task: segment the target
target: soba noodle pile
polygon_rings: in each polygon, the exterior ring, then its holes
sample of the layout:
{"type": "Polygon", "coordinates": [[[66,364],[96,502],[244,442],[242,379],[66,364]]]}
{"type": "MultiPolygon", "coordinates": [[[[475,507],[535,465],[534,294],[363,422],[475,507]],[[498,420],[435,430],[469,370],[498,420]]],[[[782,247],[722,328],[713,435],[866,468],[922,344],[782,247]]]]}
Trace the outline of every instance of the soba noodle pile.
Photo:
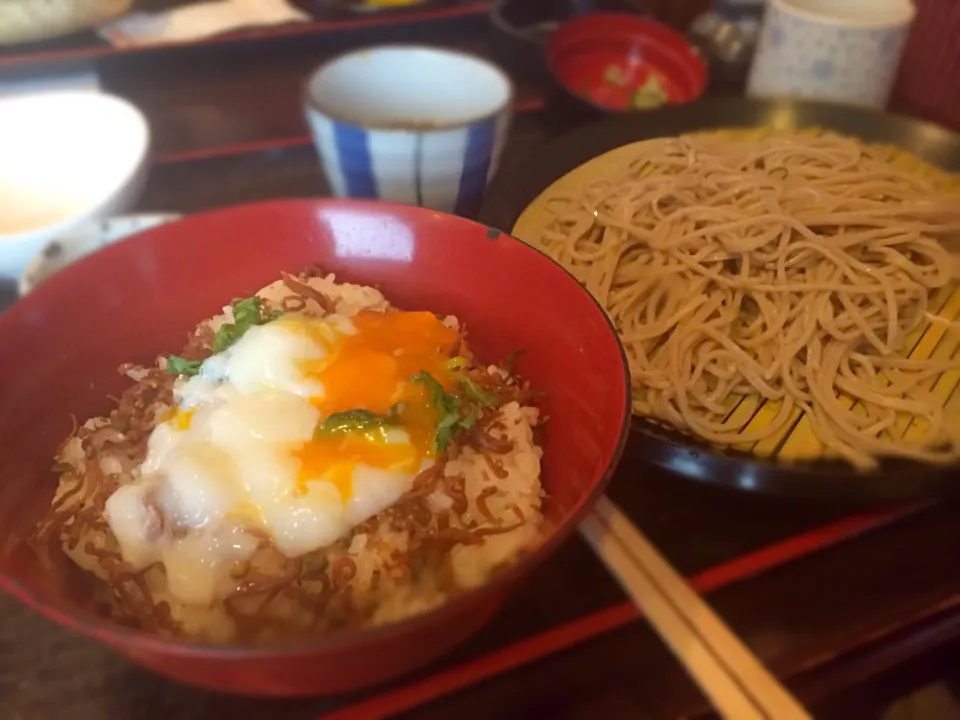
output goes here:
{"type": "Polygon", "coordinates": [[[626,347],[632,373],[634,411],[721,445],[739,445],[787,435],[804,413],[824,446],[867,470],[882,456],[896,456],[945,463],[960,458],[960,428],[950,427],[931,389],[939,373],[960,366],[956,361],[907,359],[921,329],[930,324],[932,294],[952,283],[953,257],[943,245],[960,238],[960,196],[942,194],[930,183],[882,159],[879,152],[853,140],[831,134],[735,138],[714,133],[642,142],[621,174],[589,185],[578,196],[549,198],[550,219],[537,243],[576,275],[608,310],[626,347]],[[745,398],[765,402],[771,421],[750,423],[732,410],[745,398]]]}

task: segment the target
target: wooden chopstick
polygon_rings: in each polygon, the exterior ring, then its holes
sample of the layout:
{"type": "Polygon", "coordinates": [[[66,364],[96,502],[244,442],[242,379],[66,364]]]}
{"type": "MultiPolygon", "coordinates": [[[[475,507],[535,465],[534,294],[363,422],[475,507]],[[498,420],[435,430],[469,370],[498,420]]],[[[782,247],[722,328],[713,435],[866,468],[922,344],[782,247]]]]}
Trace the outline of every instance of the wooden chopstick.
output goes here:
{"type": "Polygon", "coordinates": [[[811,716],[802,707],[765,668],[619,509],[607,497],[601,497],[593,511],[581,524],[581,533],[622,586],[723,717],[734,720],[810,720],[811,716]]]}

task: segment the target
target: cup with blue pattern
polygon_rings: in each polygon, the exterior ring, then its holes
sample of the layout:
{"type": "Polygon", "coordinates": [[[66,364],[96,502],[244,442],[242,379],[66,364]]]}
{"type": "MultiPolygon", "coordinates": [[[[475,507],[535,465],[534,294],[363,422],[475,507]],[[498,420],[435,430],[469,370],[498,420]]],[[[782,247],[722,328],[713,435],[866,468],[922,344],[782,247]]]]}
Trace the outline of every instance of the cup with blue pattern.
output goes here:
{"type": "Polygon", "coordinates": [[[392,45],[367,48],[342,55],[321,66],[308,79],[305,90],[306,115],[329,187],[336,196],[375,198],[435,209],[469,217],[478,212],[487,183],[495,172],[512,116],[513,88],[508,76],[496,65],[468,53],[426,46],[392,45]]]}
{"type": "Polygon", "coordinates": [[[769,0],[747,84],[747,94],[756,97],[784,96],[825,101],[878,109],[885,107],[896,76],[902,50],[915,14],[913,0],[769,0]]]}

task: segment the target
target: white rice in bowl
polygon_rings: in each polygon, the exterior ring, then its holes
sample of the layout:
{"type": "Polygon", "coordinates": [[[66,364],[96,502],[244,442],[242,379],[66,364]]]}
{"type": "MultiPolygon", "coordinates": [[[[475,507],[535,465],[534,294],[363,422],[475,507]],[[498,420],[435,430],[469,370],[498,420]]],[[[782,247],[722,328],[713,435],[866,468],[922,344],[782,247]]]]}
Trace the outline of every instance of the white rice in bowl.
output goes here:
{"type": "MultiPolygon", "coordinates": [[[[94,579],[98,610],[123,623],[154,632],[208,642],[270,642],[290,636],[388,624],[431,609],[489,580],[492,575],[513,563],[538,540],[542,518],[540,418],[529,387],[505,366],[482,366],[472,357],[458,319],[409,314],[411,325],[455,341],[442,347],[447,390],[437,395],[423,371],[396,386],[406,393],[385,417],[365,409],[331,414],[302,388],[306,382],[326,399],[336,395],[372,396],[378,381],[358,363],[356,374],[329,375],[334,362],[347,363],[338,342],[354,342],[356,358],[368,358],[367,338],[378,354],[370,363],[385,363],[386,331],[362,329],[406,322],[376,288],[336,282],[335,276],[307,272],[281,279],[196,327],[180,357],[160,358],[154,367],[125,366],[120,370],[134,381],[109,416],[87,420],[62,443],[55,460],[60,482],[49,512],[39,525],[34,540],[49,552],[63,552],[94,579]],[[339,497],[325,467],[303,483],[304,449],[292,455],[288,436],[268,446],[263,436],[283,432],[289,417],[310,418],[315,411],[320,421],[301,447],[318,442],[333,465],[352,471],[339,497]],[[245,445],[218,444],[227,408],[267,400],[292,408],[245,445]],[[391,460],[372,468],[344,449],[355,445],[371,456],[415,458],[416,471],[391,460]],[[209,474],[200,463],[183,473],[181,458],[213,453],[220,453],[209,474]],[[326,348],[321,360],[296,358],[308,336],[326,348]],[[325,367],[320,383],[286,368],[325,367]],[[334,416],[372,425],[336,426],[320,434],[334,416]],[[416,447],[425,426],[430,430],[430,449],[417,455],[416,447]],[[340,393],[333,377],[347,378],[340,393]],[[287,358],[277,342],[293,348],[287,358]],[[295,482],[284,472],[301,472],[295,482]]],[[[414,355],[432,358],[433,347],[426,341],[412,351],[401,343],[391,351],[400,366],[414,355]]]]}

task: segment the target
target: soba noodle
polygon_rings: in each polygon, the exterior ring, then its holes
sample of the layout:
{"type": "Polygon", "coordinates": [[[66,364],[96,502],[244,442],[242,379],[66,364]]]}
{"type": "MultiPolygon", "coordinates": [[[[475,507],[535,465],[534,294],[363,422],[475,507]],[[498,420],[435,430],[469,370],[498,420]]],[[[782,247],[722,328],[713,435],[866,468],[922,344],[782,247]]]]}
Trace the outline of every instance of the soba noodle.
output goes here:
{"type": "Polygon", "coordinates": [[[929,323],[931,295],[953,283],[953,257],[944,245],[960,238],[960,196],[943,194],[923,178],[899,169],[859,142],[835,135],[732,138],[715,133],[642,142],[621,173],[586,186],[579,195],[549,198],[551,218],[536,242],[584,283],[609,312],[626,347],[633,378],[633,410],[721,445],[738,445],[786,435],[803,412],[823,444],[862,469],[872,468],[881,456],[901,456],[934,463],[960,459],[960,428],[951,427],[931,389],[939,373],[960,367],[960,362],[907,359],[918,332],[929,323]],[[776,409],[770,422],[747,424],[733,410],[746,396],[776,409]]]}

